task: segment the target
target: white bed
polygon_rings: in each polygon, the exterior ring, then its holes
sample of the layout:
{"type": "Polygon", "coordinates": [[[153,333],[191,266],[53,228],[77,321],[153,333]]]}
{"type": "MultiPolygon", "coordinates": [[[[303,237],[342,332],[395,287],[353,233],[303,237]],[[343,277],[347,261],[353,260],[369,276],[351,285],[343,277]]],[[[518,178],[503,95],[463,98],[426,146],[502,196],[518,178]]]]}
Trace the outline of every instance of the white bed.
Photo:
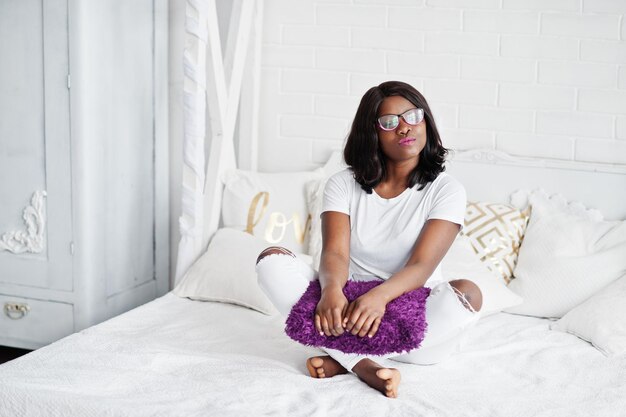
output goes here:
{"type": "Polygon", "coordinates": [[[399,399],[387,399],[349,374],[319,381],[308,377],[304,364],[307,355],[317,354],[317,350],[298,346],[284,335],[279,317],[262,315],[257,312],[228,304],[192,301],[168,294],[163,297],[109,321],[69,337],[2,366],[0,373],[0,408],[2,416],[205,416],[209,415],[234,416],[282,415],[289,416],[365,415],[416,416],[619,416],[626,410],[626,357],[609,359],[585,342],[572,335],[548,330],[547,320],[501,313],[480,320],[461,353],[439,365],[422,367],[397,363],[389,364],[400,368],[403,378],[399,399]]]}
{"type": "MultiPolygon", "coordinates": [[[[399,399],[387,399],[349,374],[323,380],[309,378],[305,366],[306,358],[320,351],[295,344],[284,335],[281,317],[265,315],[253,310],[226,303],[193,301],[170,293],[143,306],[0,366],[0,416],[136,416],[277,415],[300,416],[352,415],[505,416],[621,416],[626,408],[626,354],[607,357],[589,343],[571,334],[550,329],[550,320],[504,313],[498,313],[481,319],[466,341],[462,352],[439,365],[423,366],[389,363],[403,372],[399,399]]],[[[465,184],[470,198],[505,202],[511,191],[545,184],[569,198],[602,210],[608,219],[626,218],[626,174],[625,167],[539,162],[510,157],[496,152],[476,151],[457,155],[448,170],[465,184]]]]}

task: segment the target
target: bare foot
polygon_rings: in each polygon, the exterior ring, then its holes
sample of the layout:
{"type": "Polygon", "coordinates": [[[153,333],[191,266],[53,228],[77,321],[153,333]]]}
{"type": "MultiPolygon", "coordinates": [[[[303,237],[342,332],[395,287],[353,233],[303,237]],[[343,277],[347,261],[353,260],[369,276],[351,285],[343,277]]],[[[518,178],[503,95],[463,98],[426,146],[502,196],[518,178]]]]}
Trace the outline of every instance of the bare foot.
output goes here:
{"type": "Polygon", "coordinates": [[[312,357],[307,360],[306,365],[311,377],[316,378],[329,378],[339,374],[343,374],[347,373],[347,370],[335,360],[329,356],[322,356],[320,357],[312,357]]]}
{"type": "Polygon", "coordinates": [[[401,378],[400,372],[394,368],[384,368],[375,362],[369,359],[362,359],[352,370],[365,382],[371,387],[379,391],[389,398],[397,398],[398,394],[398,389],[401,378]]]}

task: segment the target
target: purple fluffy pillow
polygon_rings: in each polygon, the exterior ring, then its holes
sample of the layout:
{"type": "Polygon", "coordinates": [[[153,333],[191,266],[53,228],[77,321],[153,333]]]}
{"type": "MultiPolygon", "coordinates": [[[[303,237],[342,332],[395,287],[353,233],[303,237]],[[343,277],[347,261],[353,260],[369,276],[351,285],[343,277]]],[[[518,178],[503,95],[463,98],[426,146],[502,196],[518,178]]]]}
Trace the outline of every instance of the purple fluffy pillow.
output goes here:
{"type": "MultiPolygon", "coordinates": [[[[314,319],[315,310],[321,295],[320,281],[315,280],[310,283],[308,288],[292,309],[286,321],[285,333],[292,339],[304,345],[309,346],[334,349],[347,353],[375,355],[384,355],[394,353],[402,353],[418,348],[424,337],[427,325],[425,317],[425,304],[431,289],[423,287],[405,294],[387,304],[386,311],[376,334],[373,338],[356,336],[346,332],[340,336],[330,336],[320,335],[315,328],[314,319]]],[[[343,291],[348,301],[352,301],[384,281],[348,281],[344,287],[343,291]]]]}

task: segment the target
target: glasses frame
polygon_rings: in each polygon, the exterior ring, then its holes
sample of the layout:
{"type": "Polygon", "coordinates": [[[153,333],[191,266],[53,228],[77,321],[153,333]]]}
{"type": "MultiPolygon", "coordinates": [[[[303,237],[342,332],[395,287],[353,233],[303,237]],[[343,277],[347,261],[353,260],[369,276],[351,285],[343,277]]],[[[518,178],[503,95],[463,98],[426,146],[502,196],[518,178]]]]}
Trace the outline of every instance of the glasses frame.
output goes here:
{"type": "Polygon", "coordinates": [[[394,130],[399,126],[401,117],[408,125],[415,126],[419,124],[424,120],[425,116],[424,109],[420,108],[413,108],[408,110],[401,114],[389,114],[383,115],[377,118],[377,124],[379,128],[385,131],[390,131],[394,130]],[[380,120],[384,117],[388,117],[389,116],[395,116],[397,121],[393,127],[389,128],[385,128],[380,120]],[[416,123],[410,123],[404,116],[408,113],[417,110],[422,116],[417,118],[421,119],[416,123]]]}

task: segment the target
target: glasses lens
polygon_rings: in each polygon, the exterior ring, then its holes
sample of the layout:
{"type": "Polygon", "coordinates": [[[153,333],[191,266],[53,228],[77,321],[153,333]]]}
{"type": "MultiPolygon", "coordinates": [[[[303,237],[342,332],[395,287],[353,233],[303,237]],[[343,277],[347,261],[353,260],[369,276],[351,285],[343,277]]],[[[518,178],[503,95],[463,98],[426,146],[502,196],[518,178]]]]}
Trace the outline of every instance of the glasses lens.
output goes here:
{"type": "Polygon", "coordinates": [[[403,114],[402,113],[402,117],[408,124],[415,125],[419,123],[423,120],[424,114],[422,109],[416,109],[418,108],[409,110],[403,114]]]}
{"type": "Polygon", "coordinates": [[[381,116],[378,120],[380,127],[385,130],[390,130],[394,129],[398,126],[399,122],[399,119],[397,115],[384,115],[386,116],[381,116]]]}

